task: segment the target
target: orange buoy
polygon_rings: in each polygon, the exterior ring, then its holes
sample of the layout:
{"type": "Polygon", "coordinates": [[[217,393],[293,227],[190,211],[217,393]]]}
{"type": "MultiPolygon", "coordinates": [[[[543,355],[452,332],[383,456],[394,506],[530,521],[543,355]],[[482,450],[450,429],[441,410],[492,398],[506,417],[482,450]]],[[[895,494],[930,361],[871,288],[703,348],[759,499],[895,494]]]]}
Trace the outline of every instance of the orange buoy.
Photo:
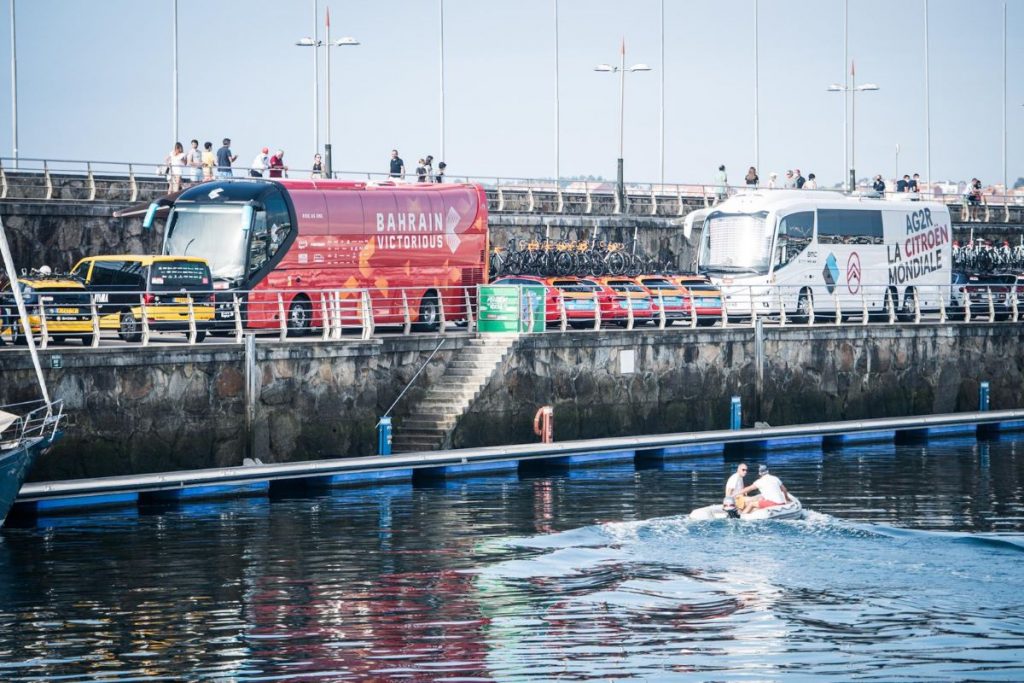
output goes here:
{"type": "Polygon", "coordinates": [[[535,415],[533,423],[533,430],[535,434],[541,437],[542,443],[551,443],[553,440],[553,406],[542,406],[535,415]]]}

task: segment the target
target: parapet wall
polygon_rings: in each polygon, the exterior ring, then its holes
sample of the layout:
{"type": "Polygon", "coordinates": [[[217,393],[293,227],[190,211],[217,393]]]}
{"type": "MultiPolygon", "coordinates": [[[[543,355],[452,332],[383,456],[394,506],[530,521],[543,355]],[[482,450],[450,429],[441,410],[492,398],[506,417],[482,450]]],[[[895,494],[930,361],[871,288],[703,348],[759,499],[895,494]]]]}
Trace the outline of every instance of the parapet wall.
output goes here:
{"type": "MultiPolygon", "coordinates": [[[[522,337],[452,435],[455,447],[532,442],[532,418],[539,405],[555,406],[556,440],[638,434],[694,431],[727,428],[730,396],[742,396],[745,424],[761,419],[773,425],[975,410],[979,381],[990,381],[993,409],[1021,408],[1024,359],[1020,326],[1003,324],[923,325],[765,329],[760,336],[751,328],[548,334],[522,337]]],[[[207,343],[196,348],[52,348],[41,354],[53,396],[64,399],[70,418],[65,439],[37,464],[31,479],[42,480],[238,465],[247,454],[272,462],[374,454],[376,423],[435,348],[440,338],[424,336],[341,342],[260,342],[248,359],[242,345],[207,343]],[[255,381],[246,384],[247,364],[255,381]]],[[[0,352],[0,404],[37,398],[28,353],[0,352]]],[[[409,407],[415,405],[469,338],[451,335],[395,410],[397,431],[409,407]]]]}

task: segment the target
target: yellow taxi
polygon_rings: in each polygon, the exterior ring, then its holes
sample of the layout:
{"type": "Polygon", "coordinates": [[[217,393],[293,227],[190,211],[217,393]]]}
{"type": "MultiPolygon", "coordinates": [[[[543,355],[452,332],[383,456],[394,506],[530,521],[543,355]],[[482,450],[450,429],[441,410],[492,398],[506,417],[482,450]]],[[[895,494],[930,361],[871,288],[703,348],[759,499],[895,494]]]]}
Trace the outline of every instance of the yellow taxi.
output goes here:
{"type": "MultiPolygon", "coordinates": [[[[33,336],[41,334],[44,322],[48,336],[56,342],[77,338],[87,345],[91,345],[93,338],[93,327],[89,296],[84,284],[78,279],[67,275],[53,274],[45,267],[17,279],[33,336]]],[[[5,335],[10,335],[16,345],[27,343],[9,278],[0,275],[0,345],[4,340],[5,335]]]]}
{"type": "Polygon", "coordinates": [[[101,329],[116,329],[123,340],[134,342],[140,340],[142,335],[143,302],[148,328],[157,331],[189,331],[189,299],[197,330],[196,341],[203,341],[214,320],[214,299],[212,279],[207,260],[196,257],[165,255],[109,255],[82,258],[72,270],[72,274],[83,281],[88,291],[96,298],[101,329]]]}

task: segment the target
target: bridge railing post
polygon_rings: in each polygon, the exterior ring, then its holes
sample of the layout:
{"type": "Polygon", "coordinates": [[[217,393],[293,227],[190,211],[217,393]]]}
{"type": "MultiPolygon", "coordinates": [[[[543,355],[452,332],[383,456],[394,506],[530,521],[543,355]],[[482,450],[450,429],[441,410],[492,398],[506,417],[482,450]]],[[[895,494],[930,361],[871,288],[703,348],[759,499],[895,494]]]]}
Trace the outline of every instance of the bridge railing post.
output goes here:
{"type": "Polygon", "coordinates": [[[439,288],[438,297],[438,307],[440,320],[439,329],[439,333],[442,335],[446,334],[447,323],[445,306],[444,301],[444,292],[443,288],[439,288]]]}
{"type": "Polygon", "coordinates": [[[406,290],[403,287],[402,292],[403,318],[403,335],[408,336],[411,331],[411,316],[407,294],[406,290]]]}
{"type": "Polygon", "coordinates": [[[277,302],[279,322],[279,341],[285,341],[288,333],[288,326],[285,311],[282,293],[278,291],[277,296],[277,302]]]}
{"type": "Polygon", "coordinates": [[[466,325],[467,333],[471,333],[475,331],[476,327],[472,305],[472,301],[468,287],[464,287],[463,289],[465,305],[466,325]]]}
{"type": "Polygon", "coordinates": [[[38,346],[42,350],[46,350],[48,343],[48,328],[44,304],[40,301],[38,305],[39,313],[39,320],[40,342],[38,346]]]}
{"type": "Polygon", "coordinates": [[[559,291],[558,298],[558,302],[560,321],[560,331],[564,333],[567,329],[567,314],[565,304],[564,295],[560,289],[559,291]]]}
{"type": "Polygon", "coordinates": [[[87,162],[87,183],[89,190],[88,202],[95,201],[97,192],[95,178],[91,166],[91,162],[87,162]]]}
{"type": "Polygon", "coordinates": [[[195,317],[194,300],[190,293],[187,297],[188,313],[188,343],[192,345],[196,344],[198,335],[197,323],[195,317]]]}
{"type": "Polygon", "coordinates": [[[594,327],[595,330],[599,330],[601,326],[601,303],[599,295],[597,291],[592,292],[595,306],[594,327]]]}
{"type": "Polygon", "coordinates": [[[130,191],[130,202],[134,203],[138,200],[139,190],[137,181],[132,164],[128,164],[128,176],[130,191]]]}
{"type": "Polygon", "coordinates": [[[93,330],[91,347],[96,348],[99,346],[100,331],[99,322],[98,309],[96,301],[96,296],[94,293],[90,293],[89,297],[90,301],[90,312],[92,324],[92,332],[93,330]]]}
{"type": "Polygon", "coordinates": [[[333,319],[330,313],[327,300],[329,294],[325,291],[321,291],[320,295],[322,330],[322,341],[329,341],[333,332],[333,319]]]}
{"type": "Polygon", "coordinates": [[[663,295],[659,288],[658,295],[659,318],[658,327],[660,330],[664,330],[666,326],[666,316],[664,304],[664,300],[663,295]]]}
{"type": "Polygon", "coordinates": [[[51,175],[48,166],[48,162],[44,160],[43,162],[44,180],[46,192],[45,199],[50,200],[53,198],[53,193],[54,189],[51,175]]]}
{"type": "Polygon", "coordinates": [[[9,187],[8,186],[8,181],[5,167],[3,165],[0,161],[0,199],[6,199],[8,196],[9,187]]]}
{"type": "Polygon", "coordinates": [[[241,304],[239,295],[236,293],[232,293],[232,303],[234,324],[235,342],[239,344],[243,343],[244,339],[244,335],[243,333],[244,327],[241,312],[241,304]]]}
{"type": "Polygon", "coordinates": [[[148,346],[150,342],[150,332],[149,319],[145,295],[140,295],[140,314],[141,336],[141,342],[143,346],[148,346]]]}

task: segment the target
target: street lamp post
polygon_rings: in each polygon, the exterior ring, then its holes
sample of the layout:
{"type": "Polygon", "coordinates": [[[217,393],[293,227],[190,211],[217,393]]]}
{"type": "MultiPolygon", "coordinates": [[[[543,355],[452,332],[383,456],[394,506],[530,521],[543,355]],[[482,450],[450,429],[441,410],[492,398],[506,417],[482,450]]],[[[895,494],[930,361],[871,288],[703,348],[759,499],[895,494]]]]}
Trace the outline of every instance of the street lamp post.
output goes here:
{"type": "MultiPolygon", "coordinates": [[[[871,83],[856,85],[854,64],[851,62],[851,85],[848,87],[833,83],[826,89],[830,92],[850,93],[851,102],[849,135],[850,143],[850,167],[848,171],[848,188],[851,192],[856,186],[855,155],[855,110],[856,96],[857,92],[876,91],[880,89],[878,85],[871,83]]],[[[844,129],[844,138],[846,132],[844,129]]]]}
{"type": "MultiPolygon", "coordinates": [[[[329,7],[326,14],[326,35],[323,41],[309,37],[305,37],[296,42],[297,46],[318,48],[323,47],[327,49],[326,62],[326,140],[324,148],[324,166],[327,178],[333,178],[331,132],[331,67],[330,48],[339,47],[356,46],[360,44],[355,38],[348,36],[332,41],[330,37],[329,7]]],[[[316,77],[316,65],[314,71],[316,77]]]]}
{"type": "Polygon", "coordinates": [[[627,71],[631,72],[650,71],[650,67],[645,64],[637,64],[626,69],[625,64],[625,46],[623,38],[620,49],[620,66],[614,66],[607,64],[600,64],[594,67],[595,71],[603,72],[618,73],[620,77],[619,138],[619,150],[617,162],[617,192],[620,209],[624,214],[628,211],[625,198],[623,170],[624,110],[624,93],[625,75],[627,71]]]}

